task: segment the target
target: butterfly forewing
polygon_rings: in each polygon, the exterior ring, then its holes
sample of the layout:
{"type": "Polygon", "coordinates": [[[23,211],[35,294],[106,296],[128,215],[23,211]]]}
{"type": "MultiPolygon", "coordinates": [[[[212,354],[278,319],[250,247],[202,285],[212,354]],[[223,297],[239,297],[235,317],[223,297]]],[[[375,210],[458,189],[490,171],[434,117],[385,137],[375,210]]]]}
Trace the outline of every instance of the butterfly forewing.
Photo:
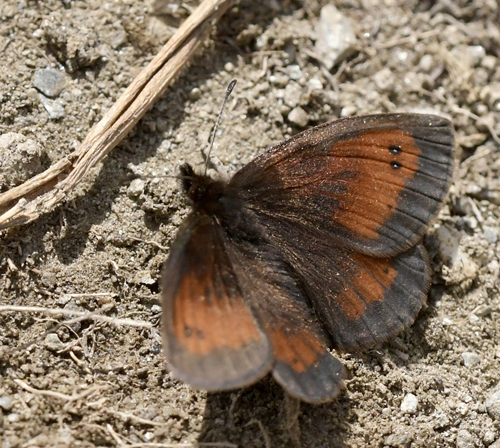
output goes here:
{"type": "Polygon", "coordinates": [[[240,189],[249,206],[263,214],[279,215],[294,221],[327,231],[337,239],[337,244],[348,246],[359,251],[377,256],[391,256],[406,250],[418,241],[425,230],[430,219],[436,214],[448,189],[452,167],[452,137],[451,126],[448,120],[435,116],[412,114],[389,114],[338,120],[306,131],[274,147],[241,169],[231,180],[231,185],[240,189]]]}
{"type": "Polygon", "coordinates": [[[272,351],[268,338],[262,331],[247,306],[238,285],[236,275],[225,252],[226,238],[223,231],[206,215],[193,213],[185,222],[173,244],[163,279],[163,313],[165,352],[168,363],[175,375],[195,387],[210,390],[230,389],[245,386],[259,379],[271,369],[272,351]]]}

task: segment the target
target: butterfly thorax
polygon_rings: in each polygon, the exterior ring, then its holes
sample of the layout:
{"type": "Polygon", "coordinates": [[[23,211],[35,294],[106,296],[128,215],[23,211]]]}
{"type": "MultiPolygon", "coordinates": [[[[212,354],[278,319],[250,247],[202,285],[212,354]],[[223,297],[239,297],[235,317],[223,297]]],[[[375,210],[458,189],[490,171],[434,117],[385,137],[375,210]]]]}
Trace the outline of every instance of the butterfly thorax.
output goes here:
{"type": "Polygon", "coordinates": [[[205,213],[210,215],[217,214],[217,210],[220,206],[220,201],[226,192],[227,187],[227,183],[220,180],[212,179],[209,175],[195,173],[192,167],[188,164],[185,164],[180,167],[182,186],[186,194],[193,204],[194,208],[205,213]]]}

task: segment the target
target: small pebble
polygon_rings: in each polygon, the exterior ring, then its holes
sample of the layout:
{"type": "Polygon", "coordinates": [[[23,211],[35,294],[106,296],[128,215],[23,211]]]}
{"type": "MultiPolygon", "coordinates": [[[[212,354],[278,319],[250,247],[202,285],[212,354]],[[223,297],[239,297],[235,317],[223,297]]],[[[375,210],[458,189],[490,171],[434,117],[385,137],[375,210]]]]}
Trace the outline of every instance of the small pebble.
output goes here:
{"type": "Polygon", "coordinates": [[[480,359],[478,355],[476,353],[470,352],[463,352],[461,355],[463,360],[464,366],[467,367],[471,367],[475,365],[480,363],[480,359]]]}
{"type": "Polygon", "coordinates": [[[165,132],[168,130],[169,126],[169,124],[168,120],[159,117],[156,121],[156,129],[160,132],[165,132]]]}
{"type": "Polygon", "coordinates": [[[482,59],[481,64],[481,66],[486,69],[489,70],[493,70],[497,67],[499,62],[497,58],[495,56],[491,55],[487,55],[482,59]]]}
{"type": "Polygon", "coordinates": [[[34,87],[36,88],[46,96],[51,97],[55,97],[59,95],[66,86],[66,78],[62,73],[55,69],[51,68],[43,69],[35,71],[34,82],[34,87]]]}
{"type": "Polygon", "coordinates": [[[195,87],[189,92],[189,96],[191,100],[197,100],[201,98],[201,91],[199,88],[195,87]]]}
{"type": "Polygon", "coordinates": [[[323,85],[320,79],[313,77],[308,81],[308,85],[314,90],[323,90],[323,85]]]}
{"type": "Polygon", "coordinates": [[[489,305],[480,305],[473,310],[473,314],[474,314],[479,317],[485,317],[491,314],[492,310],[493,311],[491,306],[489,305]]]}
{"type": "Polygon", "coordinates": [[[498,439],[495,441],[490,445],[489,444],[489,448],[500,448],[500,439],[498,439]]]}
{"type": "Polygon", "coordinates": [[[382,92],[387,91],[391,91],[395,84],[394,76],[389,68],[384,68],[373,75],[373,80],[378,90],[382,92]]]}
{"type": "Polygon", "coordinates": [[[404,398],[401,404],[401,411],[404,413],[412,414],[416,413],[418,406],[418,399],[414,394],[408,393],[404,398]]]}
{"type": "Polygon", "coordinates": [[[463,429],[462,429],[458,431],[458,432],[456,440],[456,447],[459,448],[475,448],[476,446],[473,435],[468,431],[463,429]]]}
{"type": "Polygon", "coordinates": [[[288,71],[289,78],[296,81],[300,79],[302,76],[302,71],[299,65],[298,64],[294,64],[287,67],[288,71]]]}
{"type": "Polygon", "coordinates": [[[292,109],[288,115],[288,120],[299,127],[306,127],[309,121],[309,115],[300,107],[294,107],[296,108],[292,109]]]}
{"type": "Polygon", "coordinates": [[[434,64],[433,56],[430,54],[427,54],[423,55],[419,62],[420,67],[423,71],[428,72],[433,68],[434,64]]]}
{"type": "Polygon", "coordinates": [[[455,59],[464,65],[470,68],[478,65],[485,56],[486,54],[484,47],[478,45],[476,46],[469,46],[460,44],[451,49],[451,53],[455,59]]]}
{"type": "Polygon", "coordinates": [[[333,5],[326,5],[321,9],[320,18],[315,28],[317,39],[315,45],[315,51],[321,56],[322,61],[329,70],[342,61],[352,55],[356,52],[356,36],[347,18],[333,5]]]}
{"type": "Polygon", "coordinates": [[[485,432],[483,437],[483,441],[486,445],[490,445],[491,444],[495,441],[496,437],[495,431],[489,430],[485,432]]]}
{"type": "Polygon", "coordinates": [[[156,283],[156,280],[151,277],[151,273],[149,270],[145,270],[139,272],[137,277],[138,283],[146,285],[152,285],[156,283]]]}
{"type": "Polygon", "coordinates": [[[286,85],[283,98],[286,105],[292,108],[298,106],[301,100],[302,96],[302,88],[298,84],[294,82],[290,82],[290,83],[286,85]]]}
{"type": "Polygon", "coordinates": [[[13,406],[13,402],[11,398],[5,395],[0,397],[0,408],[7,412],[11,410],[13,406]]]}
{"type": "Polygon", "coordinates": [[[39,94],[40,101],[44,107],[48,114],[50,119],[59,119],[65,116],[65,107],[56,100],[52,100],[48,98],[41,94],[39,94]]]}
{"type": "Polygon", "coordinates": [[[500,390],[498,390],[487,398],[485,404],[487,411],[491,418],[497,421],[500,421],[500,390]]]}
{"type": "Polygon", "coordinates": [[[132,181],[129,186],[127,190],[127,196],[130,198],[134,198],[140,196],[144,191],[145,186],[143,180],[138,178],[133,180],[132,181]]]}
{"type": "Polygon", "coordinates": [[[161,312],[162,310],[161,306],[157,305],[152,305],[151,307],[151,311],[156,314],[161,312]]]}
{"type": "Polygon", "coordinates": [[[405,434],[392,434],[387,437],[385,441],[385,444],[391,447],[398,448],[405,448],[409,446],[413,439],[412,435],[408,433],[403,433],[405,434]]]}
{"type": "Polygon", "coordinates": [[[483,226],[483,233],[485,238],[489,243],[494,244],[498,241],[498,229],[494,227],[488,226],[484,225],[486,226],[483,226]]]}
{"type": "Polygon", "coordinates": [[[233,72],[235,68],[234,64],[230,62],[227,62],[224,66],[224,70],[229,73],[233,72]]]}
{"type": "Polygon", "coordinates": [[[46,337],[44,341],[44,345],[48,350],[55,351],[59,351],[64,350],[65,346],[64,344],[56,333],[49,333],[46,337]]]}
{"type": "Polygon", "coordinates": [[[43,167],[41,162],[43,150],[37,142],[24,136],[24,135],[12,132],[8,132],[0,135],[0,190],[2,190],[16,186],[24,182],[36,174],[42,171],[43,167]]]}
{"type": "Polygon", "coordinates": [[[11,423],[16,423],[20,421],[20,416],[18,414],[12,413],[14,414],[10,414],[7,416],[7,420],[11,423]]]}

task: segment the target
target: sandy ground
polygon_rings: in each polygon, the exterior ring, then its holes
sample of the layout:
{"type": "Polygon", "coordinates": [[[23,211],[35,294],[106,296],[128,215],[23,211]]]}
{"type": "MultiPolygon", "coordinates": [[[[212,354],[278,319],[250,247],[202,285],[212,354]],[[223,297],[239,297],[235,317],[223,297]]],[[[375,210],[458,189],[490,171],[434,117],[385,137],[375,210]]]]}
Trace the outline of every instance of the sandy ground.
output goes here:
{"type": "MultiPolygon", "coordinates": [[[[493,134],[500,133],[500,8],[495,0],[464,1],[364,0],[334,2],[357,38],[352,55],[328,71],[315,45],[315,28],[326,0],[243,1],[223,18],[211,40],[177,82],[152,108],[128,138],[96,169],[68,203],[30,225],[0,233],[0,304],[92,311],[108,306],[105,315],[151,322],[152,328],[117,327],[104,322],[85,321],[62,326],[48,338],[44,333],[62,318],[33,313],[13,312],[0,314],[0,448],[53,447],[141,446],[184,446],[253,447],[500,447],[500,397],[493,394],[500,388],[499,275],[500,158],[493,134]],[[225,113],[213,152],[231,173],[271,144],[310,126],[342,116],[379,112],[414,111],[443,113],[454,121],[457,144],[457,171],[448,199],[426,240],[435,274],[427,308],[421,312],[415,325],[392,341],[363,354],[342,354],[349,375],[344,392],[334,402],[320,406],[302,405],[287,400],[282,391],[269,377],[247,390],[211,395],[194,391],[169,375],[163,364],[158,314],[160,274],[173,236],[188,209],[175,180],[158,175],[174,175],[183,160],[199,166],[227,84],[234,77],[239,80],[225,113]],[[290,112],[300,106],[299,121],[290,112]]],[[[0,187],[3,191],[70,153],[187,15],[192,2],[180,7],[170,6],[159,16],[141,0],[40,1],[1,0],[0,17],[0,187]],[[35,71],[52,66],[64,76],[65,88],[48,102],[34,86],[35,71]],[[13,147],[22,155],[16,162],[9,159],[13,147]]]]}

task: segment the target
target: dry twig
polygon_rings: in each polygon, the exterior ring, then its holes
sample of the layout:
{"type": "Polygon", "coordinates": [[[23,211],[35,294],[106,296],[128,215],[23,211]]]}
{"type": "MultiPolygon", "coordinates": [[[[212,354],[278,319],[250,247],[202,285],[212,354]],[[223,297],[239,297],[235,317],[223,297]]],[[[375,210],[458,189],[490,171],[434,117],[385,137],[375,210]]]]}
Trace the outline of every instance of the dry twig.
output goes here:
{"type": "Polygon", "coordinates": [[[233,0],[204,0],[151,62],[138,76],[101,120],[90,132],[82,144],[75,152],[56,163],[52,167],[21,185],[0,195],[0,230],[34,221],[41,215],[50,211],[67,199],[73,190],[89,171],[107,155],[127,134],[142,117],[154,102],[161,95],[191,58],[200,45],[209,34],[211,27],[233,4],[233,0]]]}

